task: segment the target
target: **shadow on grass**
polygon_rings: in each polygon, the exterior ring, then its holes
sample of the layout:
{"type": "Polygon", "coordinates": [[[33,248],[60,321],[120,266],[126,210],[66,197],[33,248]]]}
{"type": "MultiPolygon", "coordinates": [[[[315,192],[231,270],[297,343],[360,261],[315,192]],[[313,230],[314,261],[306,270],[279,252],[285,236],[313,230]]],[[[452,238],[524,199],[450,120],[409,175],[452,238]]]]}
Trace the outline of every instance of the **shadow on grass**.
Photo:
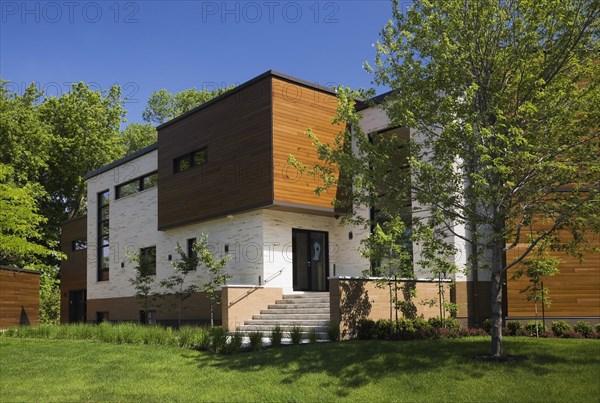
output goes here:
{"type": "Polygon", "coordinates": [[[387,377],[392,377],[396,374],[410,374],[415,376],[440,371],[452,371],[448,378],[479,378],[490,371],[506,371],[521,370],[540,375],[550,372],[549,366],[557,363],[568,364],[578,361],[564,355],[548,353],[536,350],[536,346],[529,343],[511,342],[509,348],[516,353],[527,355],[527,360],[516,362],[484,362],[473,360],[472,357],[488,352],[490,340],[484,338],[478,339],[398,341],[394,342],[376,341],[355,341],[335,343],[321,343],[316,345],[290,346],[272,349],[256,353],[243,353],[226,356],[217,355],[186,353],[187,358],[192,358],[199,368],[214,367],[222,371],[237,371],[247,373],[258,372],[267,369],[274,369],[282,375],[281,384],[292,385],[308,374],[326,374],[333,378],[341,388],[337,393],[341,396],[345,395],[344,389],[350,390],[387,377]]]}

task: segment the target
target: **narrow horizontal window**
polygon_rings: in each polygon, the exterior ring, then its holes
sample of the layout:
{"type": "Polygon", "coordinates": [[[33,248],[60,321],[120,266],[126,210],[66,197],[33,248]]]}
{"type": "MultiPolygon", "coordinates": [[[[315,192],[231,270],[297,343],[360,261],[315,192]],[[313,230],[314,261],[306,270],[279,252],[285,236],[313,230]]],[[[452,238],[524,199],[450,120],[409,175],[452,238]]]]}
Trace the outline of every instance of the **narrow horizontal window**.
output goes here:
{"type": "Polygon", "coordinates": [[[72,251],[79,251],[87,249],[87,241],[84,239],[80,239],[76,240],[73,240],[72,243],[72,251]]]}
{"type": "Polygon", "coordinates": [[[207,161],[207,149],[206,148],[197,150],[174,159],[174,172],[176,173],[188,170],[190,168],[204,165],[207,161]]]}
{"type": "Polygon", "coordinates": [[[157,186],[158,176],[157,172],[153,172],[117,186],[116,189],[116,197],[117,199],[131,195],[139,192],[143,190],[149,189],[157,186]]]}

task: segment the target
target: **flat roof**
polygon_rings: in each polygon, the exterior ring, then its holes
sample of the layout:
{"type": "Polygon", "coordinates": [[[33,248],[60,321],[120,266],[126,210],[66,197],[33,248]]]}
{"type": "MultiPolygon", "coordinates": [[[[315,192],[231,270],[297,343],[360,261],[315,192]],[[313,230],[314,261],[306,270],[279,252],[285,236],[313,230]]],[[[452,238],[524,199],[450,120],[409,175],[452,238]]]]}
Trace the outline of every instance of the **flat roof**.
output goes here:
{"type": "Polygon", "coordinates": [[[118,166],[137,158],[149,153],[157,149],[158,143],[156,142],[151,145],[141,149],[135,152],[113,162],[108,164],[88,173],[85,177],[86,180],[110,170],[118,166]]]}
{"type": "Polygon", "coordinates": [[[32,274],[40,275],[40,272],[36,270],[24,269],[15,268],[13,267],[0,265],[0,270],[4,270],[18,272],[32,274]]]}
{"type": "Polygon", "coordinates": [[[236,93],[268,76],[276,77],[287,81],[333,95],[337,95],[337,93],[334,89],[320,85],[316,83],[305,80],[295,77],[273,70],[269,70],[255,77],[208,101],[187,112],[172,119],[156,127],[158,131],[181,120],[192,114],[197,112],[227,97],[236,93]]]}

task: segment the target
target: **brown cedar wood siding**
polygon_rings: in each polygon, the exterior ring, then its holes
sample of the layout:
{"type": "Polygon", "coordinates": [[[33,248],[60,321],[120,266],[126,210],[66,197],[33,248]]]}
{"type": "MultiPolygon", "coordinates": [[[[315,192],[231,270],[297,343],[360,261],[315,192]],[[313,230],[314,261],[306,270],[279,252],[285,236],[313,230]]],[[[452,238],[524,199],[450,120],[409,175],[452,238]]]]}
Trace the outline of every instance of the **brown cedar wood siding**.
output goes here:
{"type": "Polygon", "coordinates": [[[37,325],[39,322],[39,286],[40,274],[36,272],[0,267],[0,329],[24,324],[37,325]]]}
{"type": "Polygon", "coordinates": [[[159,129],[158,142],[158,228],[162,230],[236,212],[272,204],[271,76],[267,76],[254,83],[230,94],[182,119],[159,129]],[[202,148],[207,148],[207,164],[174,174],[174,159],[202,148]]]}
{"type": "MultiPolygon", "coordinates": [[[[61,296],[61,323],[67,323],[69,320],[69,291],[83,290],[87,288],[87,249],[78,251],[72,251],[72,241],[87,238],[87,217],[83,216],[69,221],[62,224],[61,229],[61,235],[60,248],[67,258],[61,262],[60,274],[61,280],[60,288],[61,296]]],[[[95,238],[94,240],[88,240],[88,242],[96,242],[95,238]]]]}
{"type": "MultiPolygon", "coordinates": [[[[544,287],[548,289],[551,303],[545,310],[546,316],[555,317],[591,317],[600,318],[600,254],[591,252],[584,255],[581,263],[578,257],[571,256],[561,251],[551,251],[550,255],[560,259],[559,273],[552,277],[543,278],[544,287]]],[[[527,301],[526,294],[519,292],[530,284],[528,278],[524,276],[517,280],[511,280],[516,268],[509,269],[507,285],[508,313],[509,318],[518,317],[534,317],[534,306],[532,301],[527,301]]],[[[512,250],[507,252],[507,260],[513,259],[527,246],[523,244],[512,250]]],[[[532,225],[534,231],[546,228],[552,223],[539,220],[532,225]]],[[[590,245],[598,246],[600,242],[600,237],[597,235],[587,234],[590,245]]],[[[564,231],[558,234],[563,239],[568,239],[571,235],[564,231]]],[[[541,316],[541,306],[538,305],[539,312],[541,316]]]]}
{"type": "Polygon", "coordinates": [[[337,134],[341,131],[341,126],[331,124],[332,119],[337,115],[337,100],[335,95],[297,84],[275,77],[273,81],[273,151],[274,173],[274,200],[279,209],[292,209],[296,206],[305,207],[309,210],[316,208],[322,212],[326,211],[333,212],[332,202],[336,194],[337,189],[333,188],[317,197],[314,189],[322,183],[312,175],[301,174],[287,163],[290,154],[309,168],[321,162],[318,158],[316,149],[306,132],[310,127],[317,136],[321,142],[332,144],[337,134]]]}

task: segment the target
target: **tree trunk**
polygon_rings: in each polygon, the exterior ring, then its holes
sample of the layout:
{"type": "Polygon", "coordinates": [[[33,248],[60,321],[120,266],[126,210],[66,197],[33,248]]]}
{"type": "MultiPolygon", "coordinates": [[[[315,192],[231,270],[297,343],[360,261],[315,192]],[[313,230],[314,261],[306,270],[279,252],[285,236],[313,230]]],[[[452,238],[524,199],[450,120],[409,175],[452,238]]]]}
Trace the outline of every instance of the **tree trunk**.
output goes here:
{"type": "Polygon", "coordinates": [[[492,324],[491,331],[492,336],[491,349],[491,355],[497,357],[503,356],[502,335],[502,302],[503,286],[502,282],[503,272],[503,244],[497,241],[493,243],[492,258],[491,289],[491,320],[492,324]]]}
{"type": "Polygon", "coordinates": [[[214,304],[210,303],[210,319],[211,327],[214,327],[214,321],[213,317],[214,319],[213,310],[213,305],[214,304]]]}

